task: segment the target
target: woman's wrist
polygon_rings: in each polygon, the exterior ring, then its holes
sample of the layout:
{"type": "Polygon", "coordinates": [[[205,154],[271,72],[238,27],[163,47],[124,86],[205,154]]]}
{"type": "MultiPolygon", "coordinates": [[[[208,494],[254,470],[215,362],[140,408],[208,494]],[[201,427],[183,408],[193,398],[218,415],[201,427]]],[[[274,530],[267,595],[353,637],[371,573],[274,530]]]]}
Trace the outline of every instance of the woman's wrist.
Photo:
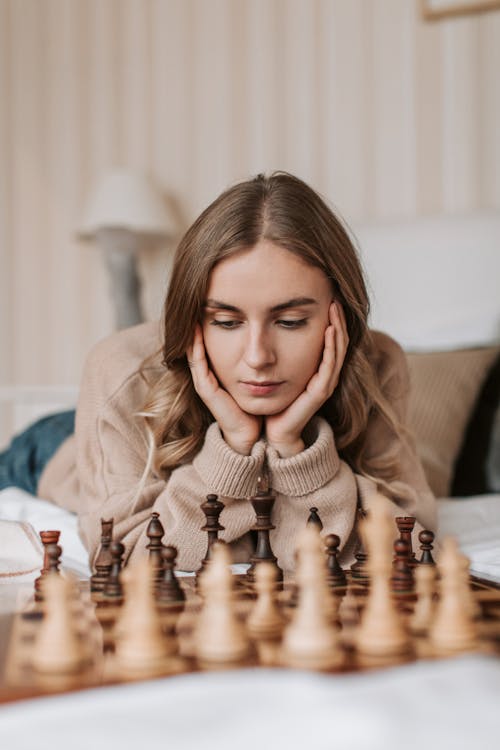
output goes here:
{"type": "Polygon", "coordinates": [[[278,454],[279,458],[289,458],[294,456],[302,452],[305,448],[305,444],[301,437],[295,441],[291,442],[281,442],[283,443],[268,440],[268,445],[274,449],[278,454]]]}
{"type": "Polygon", "coordinates": [[[234,451],[242,455],[249,456],[251,453],[253,447],[257,441],[257,440],[251,442],[243,440],[239,440],[233,436],[226,432],[225,434],[221,429],[221,434],[226,444],[234,451]]]}
{"type": "Polygon", "coordinates": [[[331,427],[323,418],[315,417],[304,430],[301,436],[304,443],[304,450],[291,457],[280,456],[274,442],[267,441],[266,459],[272,479],[273,490],[281,494],[293,497],[306,495],[315,492],[333,479],[337,473],[340,463],[331,427]]]}
{"type": "Polygon", "coordinates": [[[262,468],[265,458],[265,444],[263,440],[259,440],[253,445],[249,455],[243,455],[233,449],[225,440],[219,425],[215,421],[208,428],[202,448],[193,460],[193,465],[203,485],[224,498],[236,498],[249,497],[254,494],[258,478],[262,473],[262,468]]]}

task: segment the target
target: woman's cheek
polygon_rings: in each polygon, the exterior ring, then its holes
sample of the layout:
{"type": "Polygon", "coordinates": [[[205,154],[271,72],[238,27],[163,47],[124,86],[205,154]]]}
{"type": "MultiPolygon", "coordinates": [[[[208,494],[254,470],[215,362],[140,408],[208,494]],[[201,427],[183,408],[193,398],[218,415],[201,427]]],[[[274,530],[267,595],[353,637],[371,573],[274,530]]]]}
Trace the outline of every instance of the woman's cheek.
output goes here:
{"type": "Polygon", "coordinates": [[[208,365],[210,369],[214,374],[221,385],[226,389],[228,385],[228,375],[231,369],[226,362],[227,356],[227,352],[225,348],[218,339],[217,331],[214,333],[210,332],[205,340],[205,349],[208,365]]]}
{"type": "Polygon", "coordinates": [[[315,332],[315,336],[310,339],[307,345],[301,353],[302,361],[308,365],[309,380],[317,370],[322,359],[324,347],[324,331],[322,328],[318,328],[315,332]]]}

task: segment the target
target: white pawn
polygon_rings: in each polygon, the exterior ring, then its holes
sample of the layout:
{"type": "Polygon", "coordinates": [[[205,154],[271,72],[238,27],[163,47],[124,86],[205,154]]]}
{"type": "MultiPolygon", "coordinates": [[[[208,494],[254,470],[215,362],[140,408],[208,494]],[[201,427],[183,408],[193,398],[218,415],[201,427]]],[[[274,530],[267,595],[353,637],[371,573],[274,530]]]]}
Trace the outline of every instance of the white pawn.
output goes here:
{"type": "Polygon", "coordinates": [[[83,648],[77,632],[77,627],[74,616],[74,592],[69,581],[58,573],[50,573],[43,579],[44,614],[35,643],[33,653],[33,668],[38,672],[58,675],[75,674],[82,670],[85,661],[83,648]]]}
{"type": "Polygon", "coordinates": [[[340,638],[343,645],[349,649],[355,648],[356,632],[360,622],[359,601],[355,593],[351,584],[349,584],[344,595],[341,600],[338,610],[338,615],[341,626],[340,638]]]}
{"type": "Polygon", "coordinates": [[[370,657],[392,657],[407,654],[410,648],[410,641],[392,597],[390,582],[392,570],[392,558],[394,531],[394,524],[388,508],[388,501],[384,496],[378,495],[374,498],[369,515],[360,523],[360,531],[365,549],[368,555],[367,568],[370,578],[370,585],[366,605],[362,614],[361,621],[356,640],[359,652],[370,657]]]}
{"type": "Polygon", "coordinates": [[[247,620],[247,629],[251,637],[255,639],[275,639],[280,637],[283,629],[285,620],[277,603],[275,595],[276,589],[277,571],[275,566],[267,562],[261,562],[256,565],[255,572],[255,589],[257,593],[257,599],[247,620]]]}
{"type": "Polygon", "coordinates": [[[143,558],[132,566],[122,571],[121,578],[124,588],[124,602],[116,628],[116,664],[123,670],[132,672],[156,671],[161,660],[175,652],[176,646],[173,639],[167,639],[162,632],[159,616],[154,599],[153,590],[152,568],[147,558],[143,558]]]}
{"type": "Polygon", "coordinates": [[[410,620],[410,627],[412,631],[417,634],[422,634],[427,632],[431,623],[435,609],[434,594],[436,578],[436,570],[434,565],[421,564],[415,567],[414,572],[417,600],[413,614],[410,620]]]}
{"type": "Polygon", "coordinates": [[[472,649],[476,646],[477,630],[470,609],[470,603],[464,597],[464,562],[455,539],[451,537],[445,537],[442,541],[438,565],[441,576],[440,597],[436,610],[436,614],[429,633],[430,643],[438,653],[448,654],[472,649]]]}
{"type": "Polygon", "coordinates": [[[326,579],[326,569],[323,545],[318,529],[310,524],[305,527],[299,538],[296,578],[298,589],[298,603],[292,620],[285,630],[282,647],[282,660],[285,665],[296,668],[317,669],[329,669],[339,666],[342,660],[342,652],[336,628],[332,623],[332,598],[326,579]]]}
{"type": "Polygon", "coordinates": [[[201,594],[203,598],[203,605],[197,624],[195,636],[195,655],[201,665],[235,666],[245,660],[249,653],[250,643],[244,627],[237,616],[233,591],[233,580],[230,566],[231,562],[230,552],[225,544],[215,543],[212,548],[212,556],[208,566],[200,579],[201,594]]]}
{"type": "Polygon", "coordinates": [[[471,617],[475,619],[480,619],[482,614],[481,608],[478,602],[474,597],[470,584],[469,576],[470,572],[470,560],[466,555],[462,554],[460,555],[462,562],[462,571],[463,575],[462,579],[463,585],[463,594],[464,598],[467,603],[471,617]]]}

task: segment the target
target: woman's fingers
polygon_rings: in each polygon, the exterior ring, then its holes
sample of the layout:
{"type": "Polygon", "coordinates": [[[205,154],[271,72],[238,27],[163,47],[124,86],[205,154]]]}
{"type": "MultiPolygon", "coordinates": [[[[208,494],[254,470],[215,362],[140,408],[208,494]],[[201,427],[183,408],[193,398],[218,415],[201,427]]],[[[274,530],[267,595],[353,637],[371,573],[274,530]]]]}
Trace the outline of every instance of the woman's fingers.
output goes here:
{"type": "Polygon", "coordinates": [[[322,357],[317,370],[310,380],[305,389],[287,409],[280,414],[266,418],[266,434],[272,444],[281,445],[287,442],[292,445],[298,441],[305,426],[327,399],[331,397],[338,383],[340,372],[343,365],[348,345],[347,328],[343,311],[339,303],[332,303],[329,312],[329,324],[325,331],[322,357]]]}
{"type": "Polygon", "coordinates": [[[349,339],[345,314],[342,306],[339,302],[335,302],[331,304],[334,309],[334,313],[337,319],[340,323],[345,340],[348,342],[349,339]]]}
{"type": "Polygon", "coordinates": [[[208,362],[201,327],[197,326],[194,333],[192,345],[187,349],[187,359],[195,390],[210,411],[217,422],[226,441],[233,449],[242,454],[249,454],[254,444],[259,438],[261,427],[261,420],[242,411],[230,394],[220,385],[208,362]]]}
{"type": "Polygon", "coordinates": [[[310,380],[306,390],[308,392],[317,392],[319,398],[328,398],[332,383],[337,356],[336,355],[336,343],[333,325],[329,325],[325,331],[324,340],[324,347],[322,357],[317,371],[310,380]]]}
{"type": "Polygon", "coordinates": [[[331,324],[326,328],[324,335],[324,344],[322,357],[317,370],[308,383],[305,389],[287,409],[280,414],[266,419],[268,437],[276,443],[283,442],[286,436],[289,440],[298,440],[306,424],[322,405],[331,395],[336,384],[337,344],[335,330],[339,325],[335,318],[335,312],[331,308],[330,315],[331,324]]]}
{"type": "Polygon", "coordinates": [[[334,308],[332,315],[335,341],[336,358],[333,375],[334,387],[336,387],[345,358],[347,351],[349,340],[344,312],[340,303],[336,302],[332,304],[334,308]]]}
{"type": "Polygon", "coordinates": [[[206,356],[201,328],[198,324],[195,329],[192,345],[188,350],[188,363],[191,368],[206,364],[206,356]]]}
{"type": "Polygon", "coordinates": [[[201,327],[197,324],[195,331],[192,344],[187,351],[187,359],[194,385],[197,392],[210,409],[210,405],[207,401],[218,386],[217,382],[209,367],[206,355],[201,327]]]}
{"type": "Polygon", "coordinates": [[[338,379],[338,364],[339,360],[343,361],[342,346],[343,336],[339,335],[340,323],[336,309],[336,303],[332,303],[330,307],[329,314],[330,325],[326,328],[324,338],[324,347],[321,361],[317,372],[313,377],[310,382],[307,389],[309,392],[314,391],[318,392],[318,397],[326,400],[332,393],[338,379]]]}

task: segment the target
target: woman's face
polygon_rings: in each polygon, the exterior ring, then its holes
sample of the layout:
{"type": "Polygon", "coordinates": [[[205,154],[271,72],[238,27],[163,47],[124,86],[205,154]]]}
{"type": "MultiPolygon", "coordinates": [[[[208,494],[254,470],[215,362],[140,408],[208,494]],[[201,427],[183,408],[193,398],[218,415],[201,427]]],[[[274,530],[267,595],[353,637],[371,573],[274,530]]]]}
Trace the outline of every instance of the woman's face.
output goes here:
{"type": "Polygon", "coordinates": [[[212,369],[221,385],[230,393],[242,410],[253,415],[273,415],[281,412],[297,398],[317,369],[323,352],[325,330],[329,323],[329,308],[333,298],[330,281],[320,269],[304,262],[301,258],[265,239],[248,250],[243,250],[219,262],[211,272],[204,314],[203,331],[206,350],[212,369]]]}

